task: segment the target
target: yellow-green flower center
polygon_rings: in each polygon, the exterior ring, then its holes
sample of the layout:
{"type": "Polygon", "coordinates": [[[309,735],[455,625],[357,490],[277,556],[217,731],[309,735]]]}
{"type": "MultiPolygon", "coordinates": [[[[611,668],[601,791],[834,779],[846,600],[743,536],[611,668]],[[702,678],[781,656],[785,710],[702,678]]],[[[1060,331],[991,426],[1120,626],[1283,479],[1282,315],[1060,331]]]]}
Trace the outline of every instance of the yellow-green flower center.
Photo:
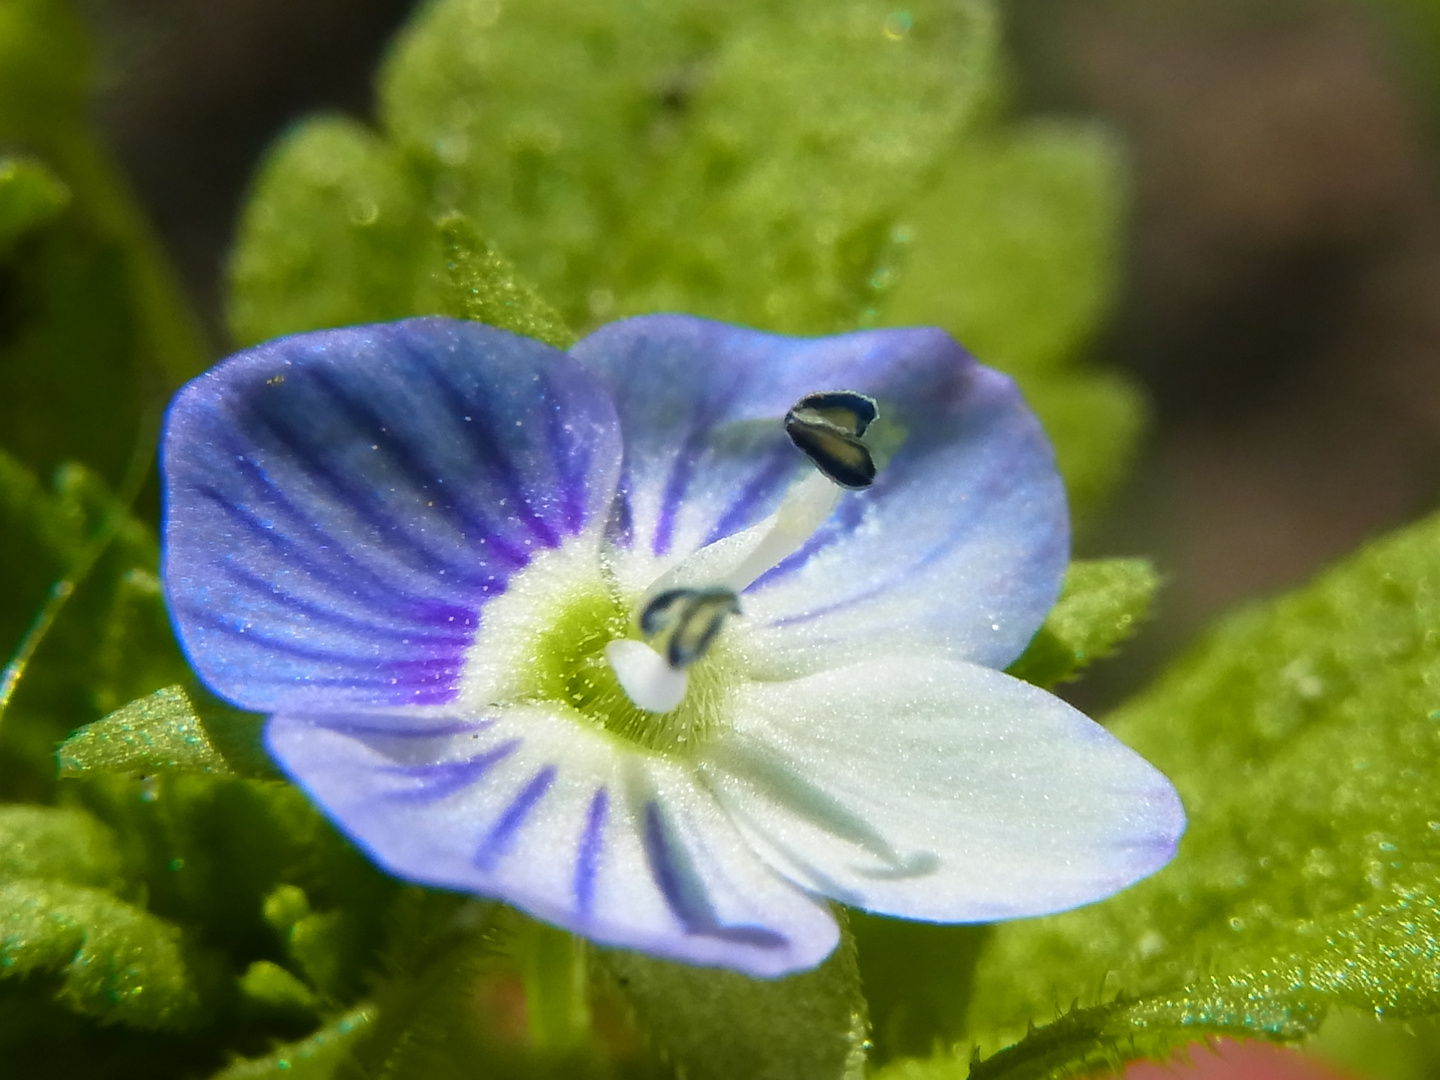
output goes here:
{"type": "Polygon", "coordinates": [[[515,696],[532,704],[562,705],[582,719],[616,737],[657,752],[684,754],[695,751],[724,724],[729,688],[736,676],[736,661],[720,641],[689,669],[689,685],[681,705],[667,713],[655,713],[639,708],[623,690],[604,651],[612,640],[634,636],[629,605],[598,583],[594,589],[564,598],[553,610],[526,651],[533,659],[515,696]]]}

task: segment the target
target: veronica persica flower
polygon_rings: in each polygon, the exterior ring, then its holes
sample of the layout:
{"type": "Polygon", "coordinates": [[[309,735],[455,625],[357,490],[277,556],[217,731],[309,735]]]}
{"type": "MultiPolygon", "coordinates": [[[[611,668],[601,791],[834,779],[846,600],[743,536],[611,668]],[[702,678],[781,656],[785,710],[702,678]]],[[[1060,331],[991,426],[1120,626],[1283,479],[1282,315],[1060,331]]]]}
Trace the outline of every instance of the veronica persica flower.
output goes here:
{"type": "Polygon", "coordinates": [[[296,335],[237,354],[183,389],[169,413],[165,442],[165,579],[180,638],[203,679],[239,707],[269,713],[267,744],[282,768],[378,863],[409,880],[495,897],[597,941],[769,977],[818,964],[838,941],[827,898],[893,916],[950,923],[1050,913],[1102,898],[1169,860],[1185,820],[1172,786],[1151,766],[1058,698],[1001,673],[1032,637],[1055,598],[1068,558],[1068,516],[1050,445],[1013,385],[935,329],[880,330],[819,339],[785,338],[683,316],[658,315],[609,324],[566,352],[483,325],[435,318],[296,335]]]}

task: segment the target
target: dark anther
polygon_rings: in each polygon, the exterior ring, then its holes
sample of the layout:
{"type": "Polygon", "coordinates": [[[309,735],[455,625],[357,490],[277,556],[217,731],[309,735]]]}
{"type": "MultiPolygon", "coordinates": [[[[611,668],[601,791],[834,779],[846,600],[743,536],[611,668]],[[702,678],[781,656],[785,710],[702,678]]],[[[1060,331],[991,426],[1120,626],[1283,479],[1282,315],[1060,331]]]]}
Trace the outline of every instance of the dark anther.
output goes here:
{"type": "Polygon", "coordinates": [[[734,591],[721,587],[702,589],[675,588],[659,593],[645,607],[639,617],[640,631],[653,648],[663,656],[672,668],[685,669],[705,655],[729,615],[741,613],[738,598],[734,591]]]}
{"type": "Polygon", "coordinates": [[[792,442],[831,480],[845,488],[860,489],[870,486],[876,476],[877,468],[869,451],[860,440],[868,427],[879,415],[875,399],[853,391],[830,391],[806,395],[785,416],[785,429],[792,442]]]}

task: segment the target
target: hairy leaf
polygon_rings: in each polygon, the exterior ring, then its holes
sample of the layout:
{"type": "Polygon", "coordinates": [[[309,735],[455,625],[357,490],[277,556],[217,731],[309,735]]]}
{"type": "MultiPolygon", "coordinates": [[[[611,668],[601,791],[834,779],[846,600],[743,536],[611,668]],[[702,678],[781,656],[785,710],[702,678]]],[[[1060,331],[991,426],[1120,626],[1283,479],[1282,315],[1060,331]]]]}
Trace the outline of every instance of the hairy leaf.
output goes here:
{"type": "Polygon", "coordinates": [[[889,288],[881,308],[882,320],[889,325],[935,324],[945,327],[985,362],[1015,375],[1053,440],[1074,508],[1082,516],[1095,508],[1125,472],[1145,426],[1146,406],[1136,387],[1116,374],[1079,367],[1114,298],[1120,260],[1115,246],[1124,211],[1121,159],[1114,139],[1097,128],[1051,122],[1033,123],[972,138],[925,196],[905,210],[889,288]]]}
{"type": "Polygon", "coordinates": [[[92,816],[79,809],[10,804],[0,806],[0,881],[28,879],[65,881],[71,884],[113,889],[123,880],[124,865],[113,832],[92,816]]]}
{"type": "Polygon", "coordinates": [[[212,1076],[212,1080],[330,1080],[358,1041],[368,1034],[375,1017],[374,1009],[368,1005],[361,1005],[332,1020],[312,1035],[281,1047],[262,1057],[238,1061],[212,1076]]]}
{"type": "Polygon", "coordinates": [[[146,774],[162,770],[173,770],[227,775],[233,772],[221,753],[212,745],[202,722],[183,687],[177,685],[160,689],[75,732],[58,750],[61,777],[76,776],[91,770],[146,774]]]}
{"type": "Polygon", "coordinates": [[[978,2],[919,4],[902,13],[872,0],[839,5],[813,0],[779,9],[756,0],[729,4],[636,2],[580,5],[554,0],[502,7],[487,0],[446,0],[427,7],[401,40],[381,82],[382,117],[399,144],[437,169],[436,192],[473,218],[577,327],[619,313],[672,308],[794,331],[817,332],[856,325],[873,292],[870,285],[895,209],[925,179],[988,89],[994,37],[988,6],[978,2]]]}
{"type": "Polygon", "coordinates": [[[1076,560],[1068,569],[1060,599],[1023,655],[1009,667],[1010,674],[1046,688],[1077,676],[1089,664],[1108,655],[1134,633],[1148,609],[1160,579],[1150,562],[1141,559],[1076,560]]]}
{"type": "Polygon", "coordinates": [[[938,324],[953,332],[982,358],[1020,377],[1073,364],[1077,348],[1086,345],[1113,301],[1119,269],[1116,243],[1125,208],[1122,161],[1114,138],[1099,128],[1046,120],[970,139],[965,153],[952,156],[938,182],[904,213],[906,232],[896,280],[883,308],[886,320],[900,324],[938,324]]]}
{"type": "Polygon", "coordinates": [[[77,780],[64,781],[69,793],[116,831],[130,872],[145,886],[150,910],[185,925],[204,925],[208,942],[246,959],[277,956],[284,943],[266,917],[265,900],[280,884],[296,886],[321,913],[344,909],[350,932],[327,942],[334,948],[325,958],[341,1000],[355,1001],[366,965],[372,963],[382,938],[383,911],[397,887],[327,824],[300,791],[287,784],[211,774],[167,771],[139,780],[111,773],[89,772],[77,780]]]}
{"type": "Polygon", "coordinates": [[[297,126],[271,151],[244,212],[230,269],[231,296],[228,314],[232,333],[241,346],[300,331],[436,313],[439,309],[443,259],[439,237],[429,220],[423,186],[399,153],[360,123],[337,117],[316,117],[297,126]]]}
{"type": "Polygon", "coordinates": [[[181,1029],[196,1022],[201,1003],[176,926],[100,890],[56,880],[16,879],[0,882],[0,978],[14,978],[37,972],[58,972],[62,978],[60,997],[76,1011],[105,1020],[148,1029],[181,1029]]]}
{"type": "Polygon", "coordinates": [[[1091,1063],[1213,1033],[1295,1038],[1313,1030],[1328,1011],[1340,1005],[1398,1018],[1440,1013],[1440,753],[1440,517],[1434,517],[1366,548],[1303,590],[1227,619],[1199,647],[1114,718],[1113,730],[1175,779],[1192,821],[1174,864],[1110,901],[1060,916],[998,927],[981,959],[971,1013],[971,1035],[989,1049],[1051,1017],[1055,1003],[1076,1000],[1087,1007],[990,1060],[975,1075],[1021,1078],[1066,1075],[1091,1063]]]}
{"type": "Polygon", "coordinates": [[[439,226],[445,249],[448,287],[441,313],[474,320],[540,340],[559,348],[568,348],[576,340],[575,336],[529,282],[525,281],[508,261],[483,239],[469,220],[460,214],[451,214],[440,221],[439,226]]]}
{"type": "Polygon", "coordinates": [[[731,971],[690,967],[631,952],[608,950],[597,952],[598,962],[609,972],[632,1005],[640,1029],[693,1080],[724,1080],[741,1076],[757,1080],[858,1080],[863,1076],[869,1026],[865,1000],[861,993],[854,941],[847,928],[835,953],[815,970],[772,981],[756,980],[731,971]]]}

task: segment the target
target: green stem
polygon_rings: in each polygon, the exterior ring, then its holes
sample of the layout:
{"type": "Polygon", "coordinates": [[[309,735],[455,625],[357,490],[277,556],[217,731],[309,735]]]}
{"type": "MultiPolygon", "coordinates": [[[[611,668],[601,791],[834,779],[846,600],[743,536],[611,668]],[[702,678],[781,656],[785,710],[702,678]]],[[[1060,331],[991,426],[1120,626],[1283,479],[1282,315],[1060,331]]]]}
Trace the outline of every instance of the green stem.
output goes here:
{"type": "Polygon", "coordinates": [[[519,930],[515,944],[525,991],[530,1041],[537,1051],[561,1055],[580,1048],[588,1038],[590,1025],[588,962],[585,943],[566,932],[530,921],[519,930]]]}

